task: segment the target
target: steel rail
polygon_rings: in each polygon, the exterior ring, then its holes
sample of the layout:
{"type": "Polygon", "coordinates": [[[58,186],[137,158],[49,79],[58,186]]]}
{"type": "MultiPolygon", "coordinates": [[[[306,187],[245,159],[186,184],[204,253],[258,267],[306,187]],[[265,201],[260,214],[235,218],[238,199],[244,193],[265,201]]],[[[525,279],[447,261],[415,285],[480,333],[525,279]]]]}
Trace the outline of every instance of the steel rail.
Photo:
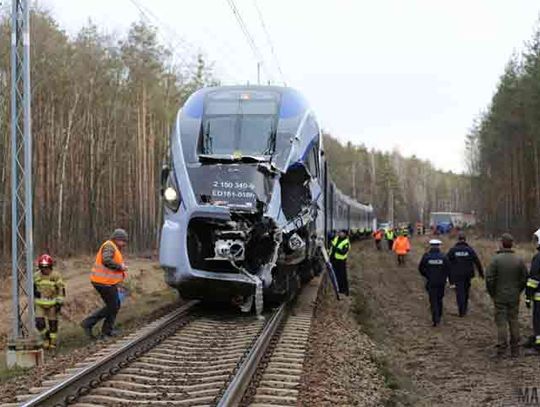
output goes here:
{"type": "Polygon", "coordinates": [[[99,386],[102,381],[106,380],[139,357],[144,353],[164,340],[178,329],[182,321],[182,317],[186,315],[199,301],[195,300],[189,302],[170,314],[161,322],[146,333],[134,339],[73,375],[33,398],[21,404],[22,407],[45,406],[65,406],[73,403],[80,397],[85,395],[95,388],[99,386]]]}
{"type": "Polygon", "coordinates": [[[289,303],[287,302],[282,304],[276,312],[272,315],[270,319],[264,327],[262,332],[253,345],[238,369],[237,373],[229,383],[216,407],[225,407],[238,406],[242,400],[249,385],[259,365],[261,360],[265,354],[271,341],[277,330],[286,317],[289,303]]]}

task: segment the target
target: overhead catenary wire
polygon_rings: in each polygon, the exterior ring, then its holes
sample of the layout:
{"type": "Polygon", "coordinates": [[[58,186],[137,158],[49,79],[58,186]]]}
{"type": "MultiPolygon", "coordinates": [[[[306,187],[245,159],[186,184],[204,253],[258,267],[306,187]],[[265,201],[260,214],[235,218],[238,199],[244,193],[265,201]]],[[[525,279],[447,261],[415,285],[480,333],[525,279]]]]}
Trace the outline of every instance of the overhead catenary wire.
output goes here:
{"type": "Polygon", "coordinates": [[[261,10],[258,4],[258,0],[254,0],[253,3],[257,12],[261,25],[266,36],[269,47],[273,58],[280,75],[282,82],[286,85],[286,80],[280,62],[276,53],[275,48],[268,29],[266,24],[261,10]]]}
{"type": "MultiPolygon", "coordinates": [[[[137,9],[145,20],[157,27],[158,31],[164,42],[168,45],[175,56],[174,51],[176,47],[182,48],[185,52],[193,57],[202,53],[200,50],[194,50],[192,46],[172,27],[160,18],[147,6],[143,5],[141,1],[137,0],[129,0],[137,9]],[[169,38],[166,38],[164,31],[166,31],[169,38]]],[[[224,74],[230,78],[234,79],[236,77],[230,72],[239,72],[243,69],[238,63],[238,61],[227,56],[221,56],[220,60],[227,59],[227,64],[220,63],[220,67],[224,74]]],[[[218,41],[221,45],[221,47],[228,49],[230,54],[234,53],[229,44],[223,42],[223,38],[217,38],[212,32],[207,32],[212,36],[213,42],[218,41]]],[[[194,67],[194,63],[192,60],[187,64],[183,58],[182,61],[188,69],[194,67]]]]}
{"type": "Polygon", "coordinates": [[[253,38],[241,14],[234,1],[235,0],[227,0],[228,3],[237,21],[239,26],[247,41],[252,51],[259,66],[260,66],[264,69],[272,81],[273,77],[266,67],[265,60],[263,56],[253,38]]]}

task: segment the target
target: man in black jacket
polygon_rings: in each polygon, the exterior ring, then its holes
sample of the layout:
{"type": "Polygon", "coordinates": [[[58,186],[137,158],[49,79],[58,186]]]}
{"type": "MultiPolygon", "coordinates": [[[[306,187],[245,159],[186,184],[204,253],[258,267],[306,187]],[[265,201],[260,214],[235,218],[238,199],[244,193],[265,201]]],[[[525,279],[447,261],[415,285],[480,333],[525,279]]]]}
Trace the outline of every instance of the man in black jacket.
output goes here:
{"type": "Polygon", "coordinates": [[[471,281],[474,276],[474,268],[476,267],[481,278],[485,278],[482,265],[475,251],[466,241],[466,235],[461,231],[458,236],[458,242],[451,248],[447,254],[448,259],[451,265],[450,278],[450,284],[455,284],[457,305],[460,318],[464,317],[467,312],[469,293],[471,285],[471,281]]]}
{"type": "Polygon", "coordinates": [[[540,291],[539,287],[540,283],[540,229],[534,233],[536,244],[537,251],[532,260],[529,274],[526,287],[526,304],[527,308],[531,308],[531,301],[533,308],[533,313],[532,317],[533,321],[533,337],[530,338],[528,345],[533,347],[538,352],[540,352],[540,291]]]}
{"type": "Polygon", "coordinates": [[[443,311],[443,300],[446,282],[448,278],[450,270],[450,265],[448,259],[440,250],[441,240],[434,239],[429,241],[430,247],[428,252],[424,254],[419,265],[419,272],[426,280],[426,290],[428,291],[431,309],[433,326],[436,327],[440,322],[443,311]]]}

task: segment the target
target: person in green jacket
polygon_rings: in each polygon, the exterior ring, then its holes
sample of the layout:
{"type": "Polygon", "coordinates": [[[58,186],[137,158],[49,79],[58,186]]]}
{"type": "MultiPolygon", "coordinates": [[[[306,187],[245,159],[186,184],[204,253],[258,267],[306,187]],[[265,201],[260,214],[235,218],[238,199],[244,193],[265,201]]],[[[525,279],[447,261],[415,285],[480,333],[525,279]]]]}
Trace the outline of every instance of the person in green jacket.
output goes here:
{"type": "Polygon", "coordinates": [[[514,254],[512,249],[513,243],[513,238],[510,234],[506,233],[501,236],[501,249],[496,253],[487,269],[486,278],[486,288],[494,303],[495,313],[495,321],[497,328],[498,335],[497,350],[497,356],[503,356],[506,352],[508,346],[507,339],[507,331],[509,326],[510,336],[511,357],[517,357],[519,354],[519,327],[518,316],[520,300],[520,296],[526,286],[528,271],[526,266],[523,260],[514,254]]]}

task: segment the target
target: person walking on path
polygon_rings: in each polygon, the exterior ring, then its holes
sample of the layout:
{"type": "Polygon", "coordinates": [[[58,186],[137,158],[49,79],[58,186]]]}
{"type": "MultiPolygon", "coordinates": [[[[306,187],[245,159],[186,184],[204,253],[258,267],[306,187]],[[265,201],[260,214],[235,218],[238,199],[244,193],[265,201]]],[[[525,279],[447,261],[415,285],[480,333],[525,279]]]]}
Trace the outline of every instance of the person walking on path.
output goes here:
{"type": "Polygon", "coordinates": [[[439,326],[443,313],[443,299],[445,292],[445,287],[448,277],[450,269],[450,265],[446,256],[441,252],[440,247],[442,243],[440,240],[434,239],[429,241],[430,247],[429,251],[423,255],[418,268],[420,273],[425,279],[425,287],[428,292],[431,310],[433,327],[439,326]]]}
{"type": "Polygon", "coordinates": [[[458,240],[455,246],[450,249],[447,254],[448,259],[451,265],[450,278],[450,284],[455,285],[456,293],[456,299],[458,310],[459,317],[463,317],[467,314],[469,295],[472,277],[474,278],[476,268],[480,277],[484,280],[484,272],[480,261],[474,249],[467,243],[465,234],[461,231],[458,235],[458,240]]]}
{"type": "Polygon", "coordinates": [[[387,242],[388,250],[392,251],[394,241],[395,233],[393,229],[391,228],[390,228],[386,230],[385,234],[385,238],[387,242]]]}
{"type": "Polygon", "coordinates": [[[374,239],[376,248],[379,252],[381,249],[381,241],[383,237],[383,232],[380,228],[379,230],[376,230],[373,234],[374,239]]]}
{"type": "Polygon", "coordinates": [[[104,307],[96,311],[81,322],[81,326],[84,330],[86,335],[91,338],[95,338],[93,332],[93,328],[100,320],[104,320],[101,331],[101,337],[104,338],[118,335],[118,333],[114,328],[115,321],[121,304],[119,294],[119,285],[125,280],[127,273],[127,267],[124,262],[122,251],[128,243],[128,233],[123,229],[116,229],[111,236],[111,238],[103,243],[98,251],[90,277],[91,282],[105,304],[104,307]]]}
{"type": "Polygon", "coordinates": [[[506,233],[501,236],[501,248],[497,252],[493,258],[487,269],[486,276],[486,288],[494,303],[495,313],[495,321],[497,328],[497,357],[504,356],[508,347],[508,329],[510,333],[510,348],[512,357],[517,357],[519,354],[519,327],[518,314],[519,310],[520,296],[526,286],[528,274],[528,271],[522,259],[515,255],[512,249],[513,245],[513,238],[510,234],[506,233]]]}
{"type": "Polygon", "coordinates": [[[410,250],[411,247],[407,231],[403,231],[395,240],[393,244],[393,250],[397,256],[397,261],[398,265],[405,265],[406,256],[410,250]]]}

